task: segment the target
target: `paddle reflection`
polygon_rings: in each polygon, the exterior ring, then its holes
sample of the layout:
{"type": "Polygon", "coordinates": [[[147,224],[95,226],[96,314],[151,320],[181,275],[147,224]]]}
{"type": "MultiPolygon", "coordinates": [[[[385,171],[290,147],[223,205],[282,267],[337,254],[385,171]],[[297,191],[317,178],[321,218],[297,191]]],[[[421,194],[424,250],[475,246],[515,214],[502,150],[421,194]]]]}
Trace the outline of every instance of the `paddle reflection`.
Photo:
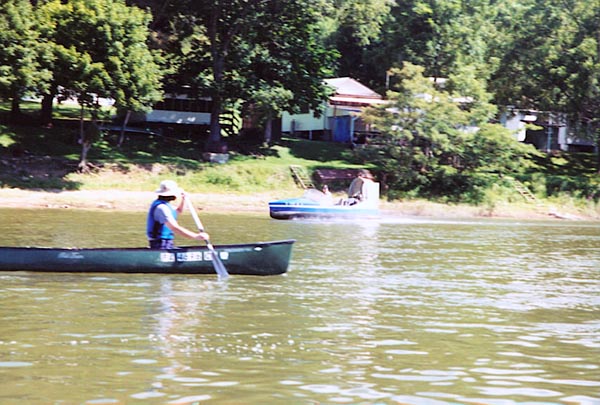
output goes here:
{"type": "Polygon", "coordinates": [[[203,324],[207,315],[207,310],[211,305],[214,297],[225,289],[226,285],[213,280],[189,279],[177,279],[169,277],[161,278],[158,300],[159,304],[158,311],[155,315],[156,322],[152,339],[158,343],[158,348],[164,357],[170,360],[170,365],[164,368],[164,372],[168,375],[174,377],[180,372],[190,368],[180,363],[181,356],[197,350],[198,342],[203,340],[204,333],[203,324]]]}

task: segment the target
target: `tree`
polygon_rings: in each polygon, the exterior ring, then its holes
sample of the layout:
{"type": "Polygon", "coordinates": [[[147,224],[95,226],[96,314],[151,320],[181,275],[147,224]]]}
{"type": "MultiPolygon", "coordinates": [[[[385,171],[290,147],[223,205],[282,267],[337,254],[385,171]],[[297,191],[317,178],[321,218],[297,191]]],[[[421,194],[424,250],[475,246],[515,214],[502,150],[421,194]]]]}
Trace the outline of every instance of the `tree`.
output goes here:
{"type": "Polygon", "coordinates": [[[331,75],[330,67],[333,63],[334,53],[325,49],[319,39],[317,28],[318,14],[309,2],[299,1],[295,2],[279,2],[272,5],[264,17],[262,29],[248,33],[247,40],[251,46],[246,55],[248,63],[240,66],[240,74],[245,77],[245,84],[239,97],[255,107],[253,111],[262,113],[264,128],[264,141],[268,144],[271,140],[271,121],[281,115],[284,110],[293,113],[305,109],[319,112],[330,91],[323,83],[323,79],[331,75]]]}
{"type": "MultiPolygon", "coordinates": [[[[149,15],[137,8],[126,6],[122,0],[74,0],[65,3],[55,0],[44,4],[39,10],[39,14],[44,22],[44,35],[52,46],[54,56],[50,67],[53,73],[53,80],[50,92],[45,95],[46,100],[52,100],[57,93],[61,97],[75,97],[83,108],[92,109],[95,115],[99,106],[98,99],[102,97],[114,99],[116,108],[121,111],[143,111],[161,98],[160,87],[161,71],[157,62],[157,58],[147,47],[149,15]]],[[[82,113],[81,118],[81,141],[84,148],[82,153],[81,168],[85,170],[87,164],[85,158],[90,145],[86,146],[85,138],[82,113]]]]}
{"type": "Polygon", "coordinates": [[[281,114],[281,106],[288,105],[293,98],[292,92],[280,87],[274,87],[265,83],[264,89],[259,89],[253,92],[252,98],[253,102],[251,103],[253,112],[258,114],[264,127],[264,139],[265,144],[269,144],[272,140],[272,120],[281,114]]]}
{"type": "MultiPolygon", "coordinates": [[[[510,2],[511,8],[510,18],[503,19],[498,31],[511,33],[503,37],[507,39],[498,50],[502,57],[500,67],[490,82],[492,90],[496,92],[496,102],[500,104],[512,104],[519,108],[562,112],[568,116],[572,128],[578,132],[578,136],[594,140],[600,151],[600,94],[600,1],[570,0],[554,0],[542,3],[533,1],[510,2]]],[[[600,172],[600,154],[598,154],[597,168],[600,172]]]]}
{"type": "Polygon", "coordinates": [[[327,6],[323,8],[323,15],[321,19],[331,26],[329,33],[325,40],[334,47],[340,54],[337,71],[337,76],[348,76],[357,79],[366,84],[376,87],[382,83],[385,76],[385,71],[389,64],[385,66],[374,63],[371,50],[382,43],[382,37],[383,31],[386,26],[394,24],[390,11],[393,3],[386,0],[329,0],[327,6]]]}
{"type": "Polygon", "coordinates": [[[211,117],[208,149],[220,149],[221,138],[220,117],[225,109],[237,104],[240,99],[248,104],[259,101],[265,108],[267,94],[277,94],[277,99],[284,104],[273,105],[270,101],[269,114],[311,106],[316,106],[325,98],[326,90],[322,84],[332,60],[332,54],[326,51],[317,39],[316,26],[318,14],[312,1],[302,0],[291,2],[279,1],[206,0],[202,1],[183,1],[178,3],[179,14],[167,31],[162,32],[163,37],[168,33],[177,38],[178,52],[172,60],[179,71],[170,77],[170,82],[189,86],[198,93],[211,98],[211,117]]]}
{"type": "Polygon", "coordinates": [[[551,41],[549,38],[543,47],[546,57],[542,64],[543,77],[539,84],[540,106],[545,109],[557,109],[568,114],[573,127],[580,129],[579,136],[593,140],[597,148],[597,170],[600,175],[600,1],[563,0],[551,2],[556,13],[556,19],[561,21],[551,41]]]}
{"type": "Polygon", "coordinates": [[[45,89],[50,78],[50,72],[40,67],[40,60],[43,56],[43,50],[38,40],[39,36],[35,24],[35,19],[30,18],[33,11],[29,0],[8,0],[0,3],[0,94],[12,100],[11,115],[15,120],[20,113],[19,102],[24,94],[45,89]]]}
{"type": "Polygon", "coordinates": [[[363,1],[348,1],[343,3],[352,4],[370,4],[369,14],[361,13],[360,7],[354,9],[350,15],[372,15],[370,23],[376,22],[377,26],[363,25],[369,28],[370,35],[367,40],[359,40],[360,25],[353,17],[346,23],[340,22],[340,30],[336,34],[338,48],[342,53],[340,72],[344,75],[348,74],[361,79],[376,89],[384,89],[385,81],[390,77],[385,73],[391,68],[408,62],[424,67],[427,75],[434,77],[447,77],[463,66],[469,66],[475,70],[478,80],[486,80],[497,67],[498,58],[491,54],[497,35],[494,23],[499,5],[488,0],[459,1],[449,0],[398,0],[393,2],[363,1]]]}
{"type": "MultiPolygon", "coordinates": [[[[506,173],[520,168],[529,148],[524,148],[500,125],[487,123],[492,110],[484,100],[477,100],[477,92],[462,94],[460,99],[454,94],[437,87],[435,82],[423,76],[424,68],[406,63],[401,70],[392,70],[398,81],[398,87],[387,94],[392,104],[366,110],[362,118],[375,126],[381,134],[374,143],[357,150],[357,156],[374,165],[382,172],[385,185],[392,190],[392,195],[399,192],[414,192],[423,196],[443,196],[456,199],[467,196],[475,200],[481,197],[477,192],[483,178],[478,175],[482,172],[506,173]]],[[[464,89],[477,87],[471,84],[464,89]]]]}

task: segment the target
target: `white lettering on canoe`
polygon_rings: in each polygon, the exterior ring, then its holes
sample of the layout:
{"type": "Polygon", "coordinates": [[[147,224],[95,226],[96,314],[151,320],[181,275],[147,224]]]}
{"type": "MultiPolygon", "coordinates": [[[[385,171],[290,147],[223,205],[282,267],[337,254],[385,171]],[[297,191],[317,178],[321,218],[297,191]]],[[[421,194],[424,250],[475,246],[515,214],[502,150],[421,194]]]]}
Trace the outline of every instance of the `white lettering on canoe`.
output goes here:
{"type": "MultiPolygon", "coordinates": [[[[160,254],[160,261],[165,263],[180,262],[191,262],[208,261],[212,261],[212,253],[209,251],[200,252],[202,251],[195,251],[193,252],[176,252],[178,253],[162,252],[160,254]]],[[[219,257],[223,260],[228,260],[229,256],[229,252],[219,252],[219,257]]]]}
{"type": "Polygon", "coordinates": [[[177,253],[177,261],[180,262],[186,262],[201,261],[205,260],[203,258],[202,252],[180,252],[182,253],[177,253]]]}
{"type": "MultiPolygon", "coordinates": [[[[229,252],[216,252],[221,259],[224,260],[228,260],[229,256],[229,252]]],[[[204,254],[205,259],[203,260],[212,261],[212,252],[208,251],[203,253],[204,254]]]]}
{"type": "Polygon", "coordinates": [[[58,254],[58,258],[61,259],[73,259],[77,260],[85,258],[84,257],[81,253],[77,252],[61,252],[58,254]]]}
{"type": "Polygon", "coordinates": [[[163,262],[175,262],[175,255],[172,253],[165,252],[161,252],[160,255],[160,261],[163,262]]]}

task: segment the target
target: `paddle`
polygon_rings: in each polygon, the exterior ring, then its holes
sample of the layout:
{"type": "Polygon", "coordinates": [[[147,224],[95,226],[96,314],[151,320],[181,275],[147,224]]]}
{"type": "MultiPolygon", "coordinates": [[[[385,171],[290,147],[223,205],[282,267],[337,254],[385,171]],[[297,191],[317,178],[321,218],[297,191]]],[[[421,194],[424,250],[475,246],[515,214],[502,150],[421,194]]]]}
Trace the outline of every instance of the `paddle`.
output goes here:
{"type": "MultiPolygon", "coordinates": [[[[205,240],[206,244],[208,248],[211,253],[212,258],[212,262],[219,279],[226,279],[229,275],[225,267],[218,254],[209,240],[205,240]]],[[[186,202],[189,210],[199,231],[202,232],[203,228],[202,224],[198,216],[196,211],[189,198],[186,198],[186,202]]]]}

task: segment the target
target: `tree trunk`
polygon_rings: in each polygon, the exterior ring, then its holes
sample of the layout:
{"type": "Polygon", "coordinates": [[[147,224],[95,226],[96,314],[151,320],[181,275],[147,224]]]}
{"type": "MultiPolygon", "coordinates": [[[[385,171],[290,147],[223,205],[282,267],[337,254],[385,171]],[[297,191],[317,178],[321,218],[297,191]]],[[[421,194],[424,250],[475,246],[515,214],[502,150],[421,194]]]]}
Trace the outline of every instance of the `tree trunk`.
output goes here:
{"type": "Polygon", "coordinates": [[[89,168],[87,160],[88,153],[92,146],[90,142],[84,141],[82,143],[82,150],[80,160],[78,167],[79,171],[85,173],[89,171],[89,168]]]}
{"type": "Polygon", "coordinates": [[[267,145],[271,143],[272,139],[272,118],[271,113],[268,113],[265,124],[264,133],[264,141],[267,145]]]}
{"type": "Polygon", "coordinates": [[[80,118],[79,123],[80,135],[80,139],[82,143],[85,139],[84,122],[84,108],[82,104],[80,107],[80,118]]]}
{"type": "Polygon", "coordinates": [[[124,140],[125,135],[125,131],[126,127],[128,124],[131,114],[131,110],[127,110],[127,112],[122,126],[118,143],[118,147],[122,147],[121,146],[124,140]]]}
{"type": "Polygon", "coordinates": [[[17,94],[12,98],[11,105],[11,114],[10,112],[11,121],[15,122],[19,122],[21,117],[20,102],[20,98],[17,94]]]}
{"type": "Polygon", "coordinates": [[[596,134],[596,166],[597,172],[600,176],[600,129],[599,129],[596,134]]]}
{"type": "Polygon", "coordinates": [[[220,117],[222,109],[220,98],[217,96],[212,99],[212,103],[210,121],[209,147],[215,146],[219,144],[221,139],[220,117]]]}
{"type": "Polygon", "coordinates": [[[222,84],[225,67],[225,57],[228,48],[227,41],[223,38],[218,38],[218,27],[220,16],[220,11],[217,7],[210,16],[208,24],[208,35],[211,44],[212,70],[213,80],[212,93],[211,95],[212,101],[210,121],[210,132],[208,141],[205,147],[208,152],[219,152],[221,139],[220,116],[222,112],[222,84]]]}
{"type": "Polygon", "coordinates": [[[55,92],[53,91],[49,94],[45,94],[42,99],[41,105],[40,116],[40,121],[41,125],[46,126],[52,126],[53,101],[55,96],[55,92]]]}
{"type": "Polygon", "coordinates": [[[87,138],[86,140],[84,125],[84,109],[83,104],[80,109],[79,136],[79,142],[82,146],[82,150],[78,167],[81,172],[88,172],[87,156],[89,151],[91,147],[91,144],[87,138]]]}
{"type": "Polygon", "coordinates": [[[221,94],[221,89],[223,77],[224,62],[223,57],[216,55],[213,64],[213,71],[214,85],[212,99],[210,122],[210,133],[207,148],[209,152],[219,152],[221,137],[220,116],[223,110],[221,94]]]}

